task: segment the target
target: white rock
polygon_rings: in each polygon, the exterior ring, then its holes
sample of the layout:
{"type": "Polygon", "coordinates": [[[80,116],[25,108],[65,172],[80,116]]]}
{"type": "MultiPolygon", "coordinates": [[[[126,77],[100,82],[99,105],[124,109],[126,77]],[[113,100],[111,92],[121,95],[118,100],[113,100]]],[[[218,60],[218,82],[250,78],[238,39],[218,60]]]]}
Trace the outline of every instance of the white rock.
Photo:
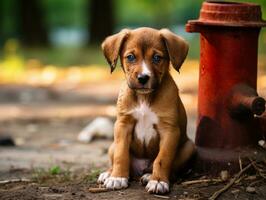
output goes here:
{"type": "Polygon", "coordinates": [[[259,140],[258,142],[259,146],[260,146],[266,149],[266,145],[265,140],[259,140]]]}
{"type": "Polygon", "coordinates": [[[247,192],[251,193],[255,193],[256,191],[255,187],[250,187],[249,185],[246,189],[247,192]]]}
{"type": "Polygon", "coordinates": [[[223,181],[227,181],[228,180],[230,176],[229,177],[229,172],[226,170],[224,170],[220,172],[220,176],[223,181]]]}
{"type": "Polygon", "coordinates": [[[88,143],[92,141],[93,138],[98,137],[104,137],[110,139],[114,138],[113,137],[113,129],[114,125],[112,121],[110,119],[102,117],[99,117],[95,119],[89,124],[79,133],[78,138],[79,141],[88,143]]]}

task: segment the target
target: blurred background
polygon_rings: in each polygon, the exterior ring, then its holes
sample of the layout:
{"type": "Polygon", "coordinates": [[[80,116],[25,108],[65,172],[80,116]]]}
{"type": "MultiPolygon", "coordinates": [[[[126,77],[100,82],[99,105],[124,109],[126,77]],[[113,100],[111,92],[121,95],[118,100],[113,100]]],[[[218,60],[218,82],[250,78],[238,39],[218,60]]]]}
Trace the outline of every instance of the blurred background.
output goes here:
{"type": "MultiPolygon", "coordinates": [[[[186,0],[184,3],[177,0],[125,0],[63,0],[2,0],[0,3],[0,19],[1,35],[0,39],[1,51],[1,61],[7,60],[10,55],[17,56],[17,62],[21,63],[21,70],[33,66],[32,62],[27,62],[34,58],[41,65],[55,65],[59,67],[66,67],[76,65],[105,65],[105,62],[101,55],[99,45],[105,37],[124,28],[134,28],[144,26],[159,28],[167,27],[178,34],[184,37],[192,44],[190,49],[189,58],[197,59],[199,54],[198,34],[189,34],[184,31],[184,26],[189,19],[194,19],[198,17],[200,7],[203,0],[186,0]]],[[[266,18],[266,0],[251,0],[249,1],[261,4],[264,18],[266,18]]],[[[261,53],[265,53],[265,36],[261,36],[261,53]]]]}
{"type": "MultiPolygon", "coordinates": [[[[110,70],[101,52],[100,45],[105,37],[119,31],[123,28],[134,28],[144,26],[158,28],[168,28],[177,34],[185,38],[190,44],[189,54],[179,74],[173,71],[173,76],[177,83],[189,117],[188,130],[189,135],[193,140],[195,132],[197,101],[198,64],[199,54],[199,35],[185,32],[184,27],[188,19],[197,19],[203,0],[188,0],[184,1],[176,0],[37,0],[0,0],[0,136],[10,139],[9,144],[16,146],[11,149],[0,148],[0,170],[8,169],[12,166],[19,167],[40,166],[58,162],[65,162],[75,164],[102,163],[103,165],[107,163],[106,151],[111,141],[107,140],[94,141],[90,146],[77,143],[77,134],[92,121],[99,116],[108,118],[113,122],[115,118],[115,104],[120,84],[123,79],[123,75],[119,67],[111,76],[110,70]]],[[[266,31],[262,30],[259,41],[259,70],[258,89],[260,94],[266,98],[266,31]]],[[[261,5],[264,19],[266,19],[266,0],[248,0],[261,5]]]]}

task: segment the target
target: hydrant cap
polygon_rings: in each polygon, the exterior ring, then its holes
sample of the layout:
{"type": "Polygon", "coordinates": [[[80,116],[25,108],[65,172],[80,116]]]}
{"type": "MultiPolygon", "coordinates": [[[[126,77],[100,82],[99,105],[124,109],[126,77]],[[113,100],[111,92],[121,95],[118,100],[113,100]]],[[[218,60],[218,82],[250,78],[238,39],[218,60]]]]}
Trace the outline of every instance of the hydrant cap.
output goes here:
{"type": "Polygon", "coordinates": [[[194,30],[194,26],[213,26],[246,27],[253,27],[257,28],[266,26],[266,21],[262,20],[262,16],[261,9],[260,5],[252,3],[227,2],[222,1],[207,1],[202,4],[199,20],[189,20],[186,26],[186,30],[189,32],[198,32],[198,29],[194,30]]]}

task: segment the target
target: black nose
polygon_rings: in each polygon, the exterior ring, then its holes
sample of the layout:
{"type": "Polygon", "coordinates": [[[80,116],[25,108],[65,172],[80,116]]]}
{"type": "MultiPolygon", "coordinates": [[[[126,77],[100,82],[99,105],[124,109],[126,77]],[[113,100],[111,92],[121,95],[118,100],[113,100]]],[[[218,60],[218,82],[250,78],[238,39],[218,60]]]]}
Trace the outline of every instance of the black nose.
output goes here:
{"type": "Polygon", "coordinates": [[[140,84],[145,85],[148,81],[150,77],[149,75],[145,74],[139,74],[137,77],[140,84]]]}

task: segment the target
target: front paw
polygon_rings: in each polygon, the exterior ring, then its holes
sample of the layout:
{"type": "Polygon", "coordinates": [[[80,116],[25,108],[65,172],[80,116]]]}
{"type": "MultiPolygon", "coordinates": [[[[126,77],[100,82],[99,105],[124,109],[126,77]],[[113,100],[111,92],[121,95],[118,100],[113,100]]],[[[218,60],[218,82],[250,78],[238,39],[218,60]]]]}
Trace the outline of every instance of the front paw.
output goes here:
{"type": "Polygon", "coordinates": [[[107,178],[109,178],[111,174],[109,174],[111,173],[107,171],[102,173],[101,173],[98,178],[97,183],[99,184],[103,184],[107,178]]]}
{"type": "Polygon", "coordinates": [[[164,194],[169,192],[169,184],[163,181],[151,180],[150,180],[146,186],[146,188],[147,192],[151,193],[160,194],[164,194]]]}
{"type": "Polygon", "coordinates": [[[107,178],[104,182],[104,187],[106,187],[108,189],[114,189],[112,190],[127,188],[128,186],[128,178],[120,177],[111,177],[107,178]]]}

